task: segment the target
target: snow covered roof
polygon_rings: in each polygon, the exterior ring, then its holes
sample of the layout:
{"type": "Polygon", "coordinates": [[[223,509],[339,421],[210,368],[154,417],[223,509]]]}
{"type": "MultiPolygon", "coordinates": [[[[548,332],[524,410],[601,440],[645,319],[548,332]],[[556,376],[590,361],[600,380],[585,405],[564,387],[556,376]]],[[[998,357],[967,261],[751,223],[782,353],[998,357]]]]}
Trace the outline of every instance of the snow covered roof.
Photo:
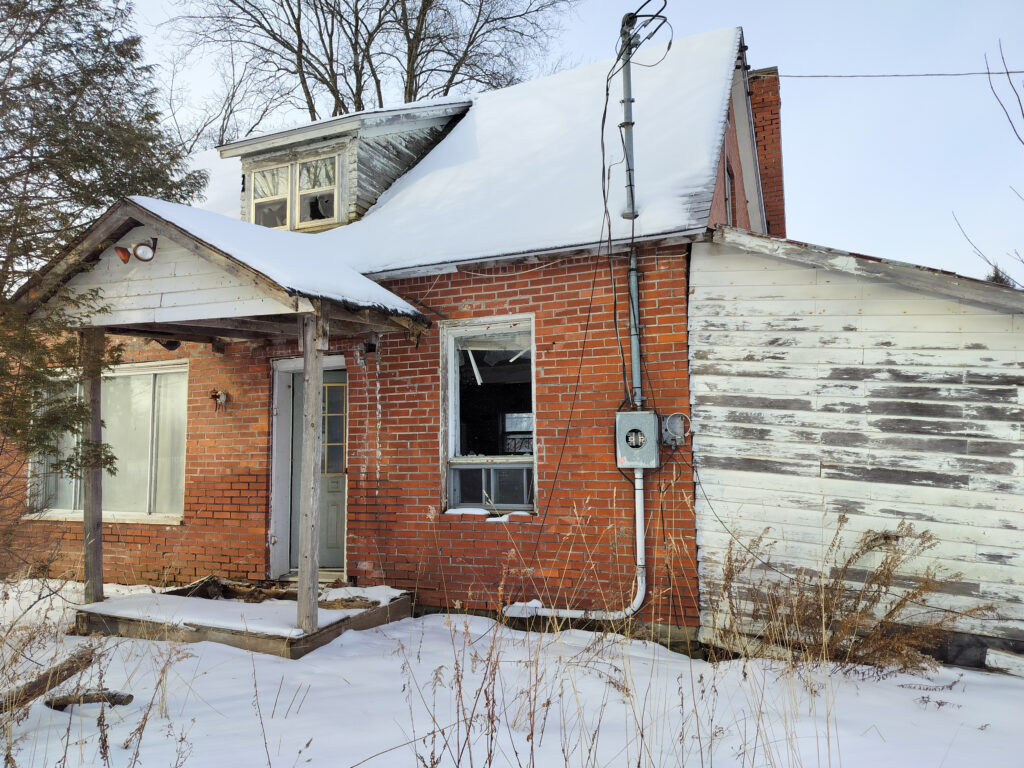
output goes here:
{"type": "Polygon", "coordinates": [[[341,263],[311,235],[264,228],[192,207],[140,196],[131,196],[129,200],[209,246],[259,272],[290,292],[313,298],[323,298],[351,306],[378,308],[390,313],[419,317],[421,312],[385,288],[341,263]]]}
{"type": "MultiPolygon", "coordinates": [[[[360,221],[315,234],[273,230],[196,208],[135,196],[109,210],[84,235],[84,243],[114,218],[130,216],[121,205],[134,205],[295,293],[422,318],[414,307],[362,275],[382,275],[408,269],[524,253],[593,246],[609,237],[619,240],[706,230],[723,142],[741,29],[730,28],[678,40],[671,47],[643,47],[634,58],[633,77],[637,219],[628,222],[619,215],[625,206],[625,173],[619,133],[621,78],[614,58],[515,86],[473,96],[466,116],[415,166],[395,182],[360,221]],[[602,194],[603,163],[611,166],[607,205],[609,224],[602,230],[606,209],[602,194]],[[608,110],[604,131],[606,156],[602,157],[602,111],[608,110]]],[[[35,290],[67,275],[67,253],[51,262],[26,289],[35,290]]],[[[437,109],[466,109],[464,100],[425,105],[437,109]]],[[[368,113],[359,115],[361,121],[375,119],[368,113]]]]}
{"type": "Polygon", "coordinates": [[[386,131],[390,128],[400,130],[404,120],[449,117],[463,113],[469,108],[472,102],[464,96],[447,96],[423,100],[397,106],[358,111],[309,123],[298,127],[257,135],[222,145],[216,148],[222,158],[235,158],[254,152],[258,152],[312,139],[332,137],[369,128],[386,131]]]}
{"type": "MultiPolygon", "coordinates": [[[[605,209],[602,198],[601,115],[605,105],[606,80],[610,89],[605,137],[608,164],[622,157],[619,134],[621,74],[607,80],[615,62],[609,60],[518,85],[473,96],[473,106],[446,138],[387,191],[361,221],[316,235],[323,245],[362,273],[379,273],[411,267],[599,243],[605,209]]],[[[639,211],[634,230],[638,237],[706,228],[727,118],[731,84],[742,31],[735,27],[678,40],[669,48],[640,49],[636,61],[655,66],[633,68],[636,197],[639,211]]],[[[624,167],[621,163],[612,169],[608,202],[613,238],[629,238],[632,223],[619,216],[625,205],[624,167]]]]}

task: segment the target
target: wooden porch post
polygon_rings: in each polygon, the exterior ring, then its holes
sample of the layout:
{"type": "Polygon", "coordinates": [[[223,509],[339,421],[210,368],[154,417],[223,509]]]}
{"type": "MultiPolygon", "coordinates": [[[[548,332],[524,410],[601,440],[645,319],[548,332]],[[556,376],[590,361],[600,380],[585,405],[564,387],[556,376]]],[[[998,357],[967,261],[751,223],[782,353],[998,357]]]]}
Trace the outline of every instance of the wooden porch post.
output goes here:
{"type": "Polygon", "coordinates": [[[328,335],[325,318],[320,306],[316,305],[316,314],[303,314],[300,320],[303,361],[303,404],[300,512],[298,580],[298,627],[308,634],[318,630],[318,608],[317,604],[319,567],[320,486],[323,460],[322,437],[323,353],[327,348],[328,335]]]}
{"type": "Polygon", "coordinates": [[[85,392],[90,412],[90,421],[85,440],[87,462],[83,470],[83,491],[84,601],[88,603],[103,601],[102,500],[102,467],[92,465],[93,454],[87,450],[102,443],[101,384],[101,377],[105,343],[104,328],[90,328],[80,332],[83,370],[85,378],[85,392]]]}

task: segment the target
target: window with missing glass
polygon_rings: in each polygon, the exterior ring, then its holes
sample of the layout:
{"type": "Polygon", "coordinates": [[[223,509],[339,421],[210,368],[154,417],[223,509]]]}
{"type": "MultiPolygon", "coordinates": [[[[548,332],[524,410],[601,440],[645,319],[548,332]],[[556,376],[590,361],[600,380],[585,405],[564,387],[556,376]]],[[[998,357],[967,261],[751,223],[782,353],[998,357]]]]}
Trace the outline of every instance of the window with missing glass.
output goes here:
{"type": "Polygon", "coordinates": [[[337,156],[332,156],[298,164],[298,214],[297,219],[300,226],[332,221],[336,218],[336,174],[337,156]]]}
{"type": "Polygon", "coordinates": [[[534,507],[534,435],[532,326],[528,319],[451,325],[444,328],[449,412],[447,481],[449,507],[473,507],[494,510],[528,510],[534,507]]]}
{"type": "Polygon", "coordinates": [[[270,228],[287,228],[289,224],[288,210],[289,192],[289,166],[253,171],[253,223],[270,228]]]}
{"type": "MultiPolygon", "coordinates": [[[[125,367],[113,371],[102,380],[101,409],[104,423],[103,440],[116,456],[116,475],[103,474],[103,513],[124,513],[130,515],[182,515],[184,506],[185,440],[187,397],[187,366],[176,364],[172,366],[125,367]]],[[[34,463],[35,485],[41,507],[61,511],[78,511],[82,510],[83,496],[80,478],[67,475],[53,469],[59,457],[76,448],[76,440],[66,435],[51,455],[39,457],[34,463]]]]}

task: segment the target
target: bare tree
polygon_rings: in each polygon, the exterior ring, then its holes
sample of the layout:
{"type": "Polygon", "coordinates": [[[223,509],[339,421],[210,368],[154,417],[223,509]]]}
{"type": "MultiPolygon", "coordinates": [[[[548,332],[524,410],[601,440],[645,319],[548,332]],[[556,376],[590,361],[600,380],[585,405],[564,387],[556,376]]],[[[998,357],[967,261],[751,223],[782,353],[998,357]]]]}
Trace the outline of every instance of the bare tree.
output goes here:
{"type": "Polygon", "coordinates": [[[170,131],[189,155],[235,140],[247,137],[272,120],[281,108],[291,104],[291,94],[283,83],[259,71],[248,57],[229,47],[215,62],[216,83],[206,97],[197,102],[191,91],[188,76],[192,57],[189,51],[178,50],[166,65],[167,72],[163,97],[165,102],[166,121],[170,131]]]}
{"type": "MultiPolygon", "coordinates": [[[[1006,118],[1017,141],[1024,147],[1024,82],[1017,84],[1012,75],[1021,73],[1011,69],[1007,63],[1001,40],[999,46],[1000,68],[993,69],[986,54],[985,62],[989,88],[1006,118]]],[[[1016,278],[995,259],[983,251],[970,237],[954,213],[953,218],[959,230],[970,246],[975,255],[989,266],[990,271],[986,279],[992,282],[1024,290],[1024,281],[1016,278]]],[[[1017,266],[1024,266],[1024,253],[1019,249],[1006,253],[1017,266]]],[[[1010,190],[1024,203],[1024,195],[1011,185],[1010,190]]]]}
{"type": "MultiPolygon", "coordinates": [[[[524,78],[531,63],[541,56],[559,27],[561,15],[573,7],[578,0],[186,0],[185,11],[176,21],[187,33],[187,45],[211,51],[230,51],[236,62],[232,72],[234,91],[249,94],[244,103],[256,104],[255,96],[272,83],[312,120],[382,106],[388,101],[406,101],[508,85],[524,78]]],[[[223,99],[223,106],[243,102],[223,99]]]]}

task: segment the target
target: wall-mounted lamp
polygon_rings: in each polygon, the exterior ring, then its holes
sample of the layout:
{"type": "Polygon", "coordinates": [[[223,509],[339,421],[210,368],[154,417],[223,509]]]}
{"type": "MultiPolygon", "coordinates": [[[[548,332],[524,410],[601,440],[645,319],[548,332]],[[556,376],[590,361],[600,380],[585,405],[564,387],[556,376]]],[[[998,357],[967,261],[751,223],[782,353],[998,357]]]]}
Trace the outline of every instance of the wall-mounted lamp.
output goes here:
{"type": "Polygon", "coordinates": [[[222,407],[226,408],[229,398],[228,392],[223,390],[213,389],[209,396],[214,404],[215,411],[219,410],[222,407]]]}
{"type": "Polygon", "coordinates": [[[155,255],[157,244],[157,238],[155,237],[148,242],[144,242],[136,243],[132,248],[132,254],[140,261],[147,262],[152,260],[155,255]]]}
{"type": "Polygon", "coordinates": [[[129,248],[121,246],[115,246],[114,251],[123,263],[127,264],[133,256],[140,261],[145,262],[151,261],[155,255],[157,244],[157,237],[150,240],[137,243],[133,245],[129,248]]]}

